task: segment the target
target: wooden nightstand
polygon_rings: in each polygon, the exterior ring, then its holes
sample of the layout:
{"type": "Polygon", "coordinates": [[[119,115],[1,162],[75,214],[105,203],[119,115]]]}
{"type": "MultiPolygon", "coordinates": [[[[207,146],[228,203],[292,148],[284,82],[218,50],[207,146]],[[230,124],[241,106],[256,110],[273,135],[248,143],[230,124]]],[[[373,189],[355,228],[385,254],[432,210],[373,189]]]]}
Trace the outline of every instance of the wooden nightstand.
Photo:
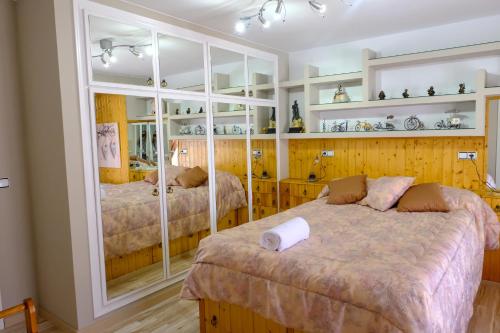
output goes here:
{"type": "MultiPolygon", "coordinates": [[[[498,282],[500,282],[500,250],[489,251],[485,251],[485,256],[483,266],[483,279],[498,282]]],[[[490,206],[495,212],[500,219],[500,193],[491,192],[486,192],[478,193],[490,206]]]]}
{"type": "Polygon", "coordinates": [[[288,209],[310,201],[315,200],[323,188],[328,182],[324,180],[312,183],[302,179],[286,179],[280,181],[280,212],[288,209]]]}

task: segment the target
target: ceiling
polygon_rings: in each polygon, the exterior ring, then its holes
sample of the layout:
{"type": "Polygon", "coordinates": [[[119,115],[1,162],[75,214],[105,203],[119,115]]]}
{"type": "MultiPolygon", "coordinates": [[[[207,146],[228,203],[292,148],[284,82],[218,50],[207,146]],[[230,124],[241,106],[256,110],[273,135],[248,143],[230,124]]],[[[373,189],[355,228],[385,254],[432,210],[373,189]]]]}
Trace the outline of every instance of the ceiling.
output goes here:
{"type": "MultiPolygon", "coordinates": [[[[264,29],[254,22],[242,37],[250,41],[285,51],[293,51],[390,34],[461,21],[486,16],[500,14],[500,1],[495,0],[356,0],[351,8],[339,0],[322,0],[327,6],[326,18],[322,18],[310,9],[306,0],[285,0],[288,20],[284,23],[276,22],[268,29],[264,29]]],[[[234,34],[234,25],[239,17],[253,13],[265,0],[126,0],[134,3],[228,34],[234,34]]]]}

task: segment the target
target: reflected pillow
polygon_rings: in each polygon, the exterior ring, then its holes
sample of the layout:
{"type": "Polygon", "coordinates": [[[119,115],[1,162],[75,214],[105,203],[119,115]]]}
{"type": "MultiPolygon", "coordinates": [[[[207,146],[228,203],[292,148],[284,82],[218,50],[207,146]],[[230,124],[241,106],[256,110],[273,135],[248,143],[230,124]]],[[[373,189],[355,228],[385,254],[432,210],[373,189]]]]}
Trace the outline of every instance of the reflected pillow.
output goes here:
{"type": "Polygon", "coordinates": [[[190,188],[197,187],[203,184],[207,181],[208,177],[208,173],[207,173],[199,167],[198,166],[184,172],[177,177],[176,180],[183,188],[190,188]]]}
{"type": "Polygon", "coordinates": [[[415,178],[413,177],[403,177],[381,177],[374,181],[368,188],[368,195],[358,204],[369,206],[380,211],[385,211],[391,208],[395,204],[414,182],[415,178]]]}
{"type": "Polygon", "coordinates": [[[401,198],[398,203],[397,210],[399,212],[449,212],[449,208],[442,194],[441,186],[437,183],[427,183],[425,184],[415,185],[409,188],[401,198]]]}
{"type": "Polygon", "coordinates": [[[166,164],[165,169],[166,186],[177,186],[181,185],[176,179],[178,176],[190,169],[182,166],[167,165],[166,164]]]}
{"type": "MultiPolygon", "coordinates": [[[[317,199],[319,199],[328,196],[330,192],[329,184],[328,184],[324,186],[321,191],[316,198],[317,199]]],[[[372,178],[367,178],[366,182],[367,186],[367,192],[375,180],[372,178]]],[[[340,178],[335,178],[331,180],[333,181],[338,179],[340,178]]]]}
{"type": "Polygon", "coordinates": [[[329,185],[329,196],[327,202],[329,204],[342,205],[355,203],[364,198],[367,194],[367,175],[359,175],[357,176],[353,176],[331,181],[329,185]]]}
{"type": "Polygon", "coordinates": [[[158,183],[158,171],[156,170],[149,173],[145,176],[144,181],[152,184],[155,185],[158,183]]]}

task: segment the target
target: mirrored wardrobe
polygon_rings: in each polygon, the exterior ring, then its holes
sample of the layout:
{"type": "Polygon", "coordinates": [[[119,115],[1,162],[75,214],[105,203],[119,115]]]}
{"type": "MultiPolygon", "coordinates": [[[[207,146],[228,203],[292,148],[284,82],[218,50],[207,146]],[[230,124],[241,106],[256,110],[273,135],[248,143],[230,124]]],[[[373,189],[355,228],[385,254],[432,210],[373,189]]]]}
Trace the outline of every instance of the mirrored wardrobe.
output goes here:
{"type": "Polygon", "coordinates": [[[89,147],[91,152],[93,188],[89,196],[95,199],[95,209],[90,217],[91,262],[96,313],[104,313],[182,279],[192,263],[201,240],[209,235],[275,214],[278,210],[278,155],[277,66],[277,57],[196,33],[153,23],[145,25],[135,16],[121,12],[99,15],[99,6],[81,16],[85,30],[85,53],[88,82],[89,147]]]}

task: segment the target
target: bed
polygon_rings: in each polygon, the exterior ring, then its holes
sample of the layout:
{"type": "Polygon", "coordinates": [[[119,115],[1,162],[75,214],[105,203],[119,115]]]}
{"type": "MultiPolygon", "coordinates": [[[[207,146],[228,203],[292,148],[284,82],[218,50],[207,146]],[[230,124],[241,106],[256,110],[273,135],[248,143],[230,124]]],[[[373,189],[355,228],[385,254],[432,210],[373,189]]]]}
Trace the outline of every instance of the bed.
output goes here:
{"type": "MultiPolygon", "coordinates": [[[[394,208],[384,213],[359,205],[327,205],[325,197],[259,221],[218,233],[205,239],[200,243],[194,264],[184,283],[181,295],[183,299],[200,300],[200,317],[205,319],[204,306],[207,302],[234,306],[241,314],[246,313],[246,318],[266,318],[283,329],[276,331],[337,332],[465,332],[473,311],[473,302],[481,280],[484,248],[497,248],[500,228],[496,215],[486,203],[474,193],[465,190],[443,187],[445,199],[452,210],[448,213],[398,213],[394,208]],[[311,238],[281,253],[265,250],[259,247],[259,237],[262,232],[295,216],[303,216],[311,226],[311,238]]],[[[209,316],[206,323],[213,326],[236,322],[232,312],[229,320],[209,316]]],[[[203,332],[205,322],[200,322],[203,332]]]]}
{"type": "MultiPolygon", "coordinates": [[[[113,185],[104,185],[103,189],[105,194],[101,200],[104,246],[104,252],[107,259],[126,255],[161,243],[162,237],[160,219],[160,202],[159,197],[152,194],[156,186],[144,181],[140,181],[125,184],[113,185]]],[[[168,230],[169,240],[173,240],[192,235],[210,228],[209,209],[209,193],[207,184],[196,188],[184,189],[179,186],[173,186],[173,193],[167,193],[168,230]]],[[[216,173],[217,219],[219,220],[230,212],[247,205],[244,189],[239,178],[229,173],[223,172],[216,173]]]]}

